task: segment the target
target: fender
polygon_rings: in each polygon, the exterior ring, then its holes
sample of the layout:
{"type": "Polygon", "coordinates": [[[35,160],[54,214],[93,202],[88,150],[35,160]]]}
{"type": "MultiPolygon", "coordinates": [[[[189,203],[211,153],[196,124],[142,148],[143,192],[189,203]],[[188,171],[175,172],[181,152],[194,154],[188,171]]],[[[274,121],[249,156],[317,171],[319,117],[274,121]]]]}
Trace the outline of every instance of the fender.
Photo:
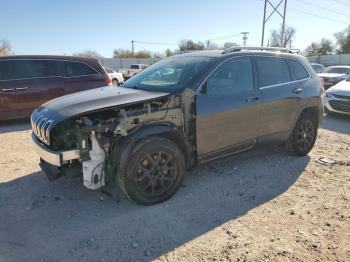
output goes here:
{"type": "Polygon", "coordinates": [[[183,152],[186,160],[186,166],[188,167],[192,164],[193,154],[192,146],[186,140],[180,131],[171,124],[166,122],[162,122],[164,123],[150,124],[151,125],[142,126],[129,134],[129,135],[122,137],[114,143],[109,159],[114,171],[114,176],[119,172],[116,172],[118,168],[124,166],[127,161],[131,151],[137,142],[144,138],[152,136],[160,136],[165,137],[175,142],[180,148],[183,152]]]}

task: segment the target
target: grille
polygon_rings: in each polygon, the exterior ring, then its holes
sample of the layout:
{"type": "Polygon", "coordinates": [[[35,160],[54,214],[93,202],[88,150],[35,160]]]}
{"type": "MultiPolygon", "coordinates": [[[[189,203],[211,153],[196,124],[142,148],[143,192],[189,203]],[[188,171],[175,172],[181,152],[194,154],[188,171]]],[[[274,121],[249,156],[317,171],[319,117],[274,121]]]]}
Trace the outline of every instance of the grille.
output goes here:
{"type": "Polygon", "coordinates": [[[31,118],[31,123],[33,131],[38,138],[43,142],[48,145],[50,144],[49,138],[51,134],[49,134],[53,124],[53,120],[51,120],[46,117],[42,114],[42,110],[40,112],[36,110],[32,113],[31,118]]]}
{"type": "Polygon", "coordinates": [[[350,113],[350,101],[331,100],[330,99],[329,103],[331,107],[335,110],[345,112],[350,113]]]}
{"type": "Polygon", "coordinates": [[[350,100],[350,95],[348,96],[338,95],[332,94],[334,97],[342,99],[350,100]]]}

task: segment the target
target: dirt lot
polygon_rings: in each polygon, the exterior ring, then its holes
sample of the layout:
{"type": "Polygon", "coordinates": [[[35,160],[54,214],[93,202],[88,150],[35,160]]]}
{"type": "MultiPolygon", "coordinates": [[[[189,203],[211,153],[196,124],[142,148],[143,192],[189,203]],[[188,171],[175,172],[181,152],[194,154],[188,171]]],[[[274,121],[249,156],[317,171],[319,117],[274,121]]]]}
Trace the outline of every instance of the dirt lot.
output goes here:
{"type": "Polygon", "coordinates": [[[170,261],[246,261],[350,261],[350,118],[325,117],[314,151],[305,157],[290,157],[279,148],[261,149],[230,157],[204,166],[189,173],[177,195],[165,203],[149,207],[139,206],[123,197],[119,191],[108,188],[109,195],[100,191],[89,191],[82,186],[78,178],[66,177],[50,183],[38,169],[38,158],[32,151],[30,139],[30,127],[27,121],[0,123],[0,172],[0,261],[147,261],[151,260],[170,261]],[[320,157],[330,157],[338,161],[335,165],[327,166],[314,162],[320,157]]]}

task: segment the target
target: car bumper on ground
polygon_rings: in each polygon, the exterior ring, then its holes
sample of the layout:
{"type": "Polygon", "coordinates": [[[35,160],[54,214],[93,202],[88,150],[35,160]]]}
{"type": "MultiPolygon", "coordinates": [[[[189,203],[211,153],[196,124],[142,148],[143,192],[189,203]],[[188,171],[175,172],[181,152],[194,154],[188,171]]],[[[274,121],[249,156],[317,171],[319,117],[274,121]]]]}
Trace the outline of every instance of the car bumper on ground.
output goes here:
{"type": "Polygon", "coordinates": [[[36,134],[32,133],[32,139],[34,146],[34,150],[40,158],[42,160],[46,163],[59,167],[61,166],[68,161],[76,159],[80,158],[79,157],[79,152],[78,150],[56,151],[52,150],[47,147],[42,143],[40,141],[35,135],[36,134]]]}
{"type": "Polygon", "coordinates": [[[324,97],[324,104],[326,111],[337,113],[350,115],[350,96],[349,99],[344,98],[339,98],[332,96],[329,97],[325,96],[324,97]]]}

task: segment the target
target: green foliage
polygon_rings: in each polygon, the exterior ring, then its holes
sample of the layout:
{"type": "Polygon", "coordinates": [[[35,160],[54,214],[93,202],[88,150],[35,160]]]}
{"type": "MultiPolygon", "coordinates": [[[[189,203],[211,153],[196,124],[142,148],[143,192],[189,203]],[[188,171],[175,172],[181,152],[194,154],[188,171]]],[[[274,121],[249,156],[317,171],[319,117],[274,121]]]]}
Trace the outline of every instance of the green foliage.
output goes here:
{"type": "Polygon", "coordinates": [[[350,24],[344,31],[336,33],[334,35],[336,39],[338,48],[337,51],[337,53],[342,54],[349,54],[350,52],[350,24]]]}
{"type": "Polygon", "coordinates": [[[188,40],[184,39],[180,41],[179,46],[180,51],[193,50],[204,50],[205,47],[203,43],[199,41],[200,42],[195,42],[191,40],[188,40]]]}
{"type": "Polygon", "coordinates": [[[165,50],[165,55],[166,57],[170,57],[170,56],[174,55],[174,52],[168,48],[165,50]]]}
{"type": "Polygon", "coordinates": [[[134,54],[129,50],[127,49],[123,49],[119,48],[121,49],[115,49],[113,52],[113,58],[151,58],[151,54],[149,51],[143,50],[139,51],[134,54]]]}
{"type": "Polygon", "coordinates": [[[232,47],[238,46],[238,44],[233,42],[225,42],[223,46],[224,49],[232,47]]]}

